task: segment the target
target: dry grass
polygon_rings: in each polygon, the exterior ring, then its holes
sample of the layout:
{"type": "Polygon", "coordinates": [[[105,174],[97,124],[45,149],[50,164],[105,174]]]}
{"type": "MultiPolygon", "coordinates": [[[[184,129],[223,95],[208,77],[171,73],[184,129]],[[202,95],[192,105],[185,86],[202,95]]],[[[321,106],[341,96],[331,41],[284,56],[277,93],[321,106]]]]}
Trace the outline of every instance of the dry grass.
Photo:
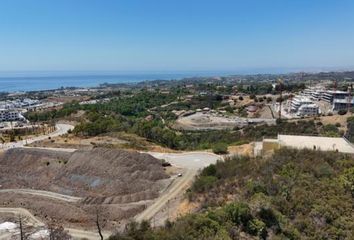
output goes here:
{"type": "Polygon", "coordinates": [[[229,145],[228,150],[229,154],[234,155],[239,155],[252,156],[253,154],[253,148],[251,144],[242,144],[244,145],[230,146],[229,145]]]}

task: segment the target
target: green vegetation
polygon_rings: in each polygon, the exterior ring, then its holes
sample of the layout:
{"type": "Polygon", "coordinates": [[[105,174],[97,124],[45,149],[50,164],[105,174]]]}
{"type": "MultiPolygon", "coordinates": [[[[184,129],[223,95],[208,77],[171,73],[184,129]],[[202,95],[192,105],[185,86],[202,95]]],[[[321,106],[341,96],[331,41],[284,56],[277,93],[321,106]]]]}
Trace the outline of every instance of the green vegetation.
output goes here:
{"type": "Polygon", "coordinates": [[[343,132],[340,132],[338,128],[339,127],[333,124],[327,124],[322,127],[322,131],[321,132],[323,136],[330,137],[339,137],[343,136],[343,132]]]}
{"type": "Polygon", "coordinates": [[[213,147],[213,149],[212,149],[215,154],[224,154],[228,153],[227,146],[227,144],[223,143],[216,143],[213,147]]]}
{"type": "Polygon", "coordinates": [[[196,179],[188,194],[192,201],[199,201],[202,207],[197,213],[187,215],[178,219],[174,222],[167,222],[164,227],[152,229],[147,222],[129,224],[124,233],[113,236],[109,240],[161,239],[168,240],[182,239],[197,240],[218,239],[222,240],[245,239],[352,239],[354,226],[354,160],[353,156],[331,152],[325,152],[306,150],[293,150],[284,148],[276,152],[272,157],[264,158],[233,157],[227,160],[205,168],[196,179]]]}
{"type": "Polygon", "coordinates": [[[354,116],[350,116],[352,117],[347,118],[347,131],[345,136],[350,142],[354,143],[354,116]]]}
{"type": "Polygon", "coordinates": [[[168,127],[175,120],[175,116],[171,112],[172,109],[193,109],[197,107],[213,107],[220,106],[222,98],[218,95],[197,96],[187,103],[177,100],[180,98],[181,90],[177,88],[166,94],[156,91],[139,90],[133,94],[122,94],[108,102],[88,105],[81,105],[76,102],[69,104],[65,104],[62,109],[44,112],[40,112],[28,113],[27,117],[32,121],[51,121],[58,118],[68,118],[79,111],[83,111],[84,115],[75,120],[80,122],[75,128],[73,133],[80,136],[95,136],[115,132],[124,132],[130,134],[135,134],[157,144],[174,149],[181,150],[213,149],[220,153],[226,152],[220,150],[220,144],[226,145],[257,140],[259,140],[263,137],[276,137],[278,133],[289,134],[299,134],[316,135],[320,134],[320,128],[312,121],[287,122],[283,121],[278,122],[276,126],[251,126],[244,128],[241,132],[238,128],[232,131],[226,130],[204,131],[177,131],[168,127]]]}
{"type": "MultiPolygon", "coordinates": [[[[115,93],[111,101],[102,103],[82,105],[76,102],[64,105],[62,109],[42,112],[31,112],[26,115],[30,120],[35,122],[39,121],[52,122],[56,119],[69,118],[78,115],[74,120],[79,122],[73,131],[75,135],[86,137],[117,132],[132,134],[145,138],[149,141],[160,145],[166,147],[178,150],[189,150],[212,149],[217,153],[225,153],[226,145],[235,144],[242,142],[250,142],[256,140],[260,140],[264,137],[275,137],[279,134],[295,134],[312,135],[335,136],[341,136],[344,134],[338,130],[338,126],[332,125],[321,126],[312,121],[306,121],[290,122],[284,120],[280,121],[274,126],[248,126],[243,129],[206,131],[177,131],[169,127],[172,125],[176,117],[171,111],[174,110],[188,110],[207,107],[212,108],[222,107],[230,113],[235,110],[222,105],[222,95],[216,94],[210,94],[194,95],[189,102],[183,100],[187,93],[182,89],[178,87],[174,87],[167,92],[162,92],[158,90],[152,90],[140,89],[133,92],[115,93]]],[[[210,85],[200,85],[199,87],[207,92],[215,87],[210,85]]],[[[239,115],[247,114],[246,109],[241,108],[236,110],[239,115]]],[[[219,91],[219,87],[214,89],[219,91]]],[[[254,92],[251,97],[255,97],[254,92]]]]}

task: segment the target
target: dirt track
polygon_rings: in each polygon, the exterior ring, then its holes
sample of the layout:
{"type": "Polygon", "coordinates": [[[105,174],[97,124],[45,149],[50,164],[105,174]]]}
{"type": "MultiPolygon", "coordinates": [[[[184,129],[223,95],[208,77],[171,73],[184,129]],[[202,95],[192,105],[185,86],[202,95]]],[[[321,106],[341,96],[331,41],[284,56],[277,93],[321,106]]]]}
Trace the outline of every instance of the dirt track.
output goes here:
{"type": "Polygon", "coordinates": [[[174,198],[186,189],[192,181],[196,174],[196,170],[187,170],[181,178],[176,178],[173,183],[168,189],[168,190],[164,192],[162,196],[161,196],[151,205],[144,211],[142,213],[135,217],[135,220],[139,222],[143,220],[149,220],[155,216],[168,202],[169,201],[174,198]]]}
{"type": "MultiPolygon", "coordinates": [[[[160,159],[163,159],[171,163],[172,165],[184,168],[186,170],[182,177],[177,177],[174,181],[169,187],[160,197],[156,199],[154,203],[141,213],[135,217],[135,221],[150,220],[165,208],[171,200],[183,194],[193,181],[198,171],[204,167],[214,163],[221,158],[220,156],[212,153],[204,152],[196,152],[174,153],[167,153],[149,152],[148,154],[160,159]]],[[[162,224],[164,223],[163,219],[156,219],[155,224],[162,224]]]]}
{"type": "MultiPolygon", "coordinates": [[[[0,213],[9,213],[17,216],[19,215],[25,217],[26,217],[26,221],[34,227],[43,227],[46,225],[38,219],[26,209],[22,208],[0,208],[0,213]]],[[[65,228],[65,229],[73,238],[74,239],[80,239],[97,240],[99,237],[98,233],[93,231],[88,231],[76,229],[69,228],[65,228]]],[[[3,233],[5,234],[0,234],[0,239],[6,239],[6,237],[10,236],[12,236],[7,233],[3,233]]],[[[109,232],[104,232],[103,234],[105,238],[107,238],[112,234],[109,232]]]]}
{"type": "Polygon", "coordinates": [[[38,196],[55,199],[57,200],[75,203],[80,201],[84,199],[83,198],[66,195],[53,192],[45,191],[41,190],[25,189],[0,189],[0,194],[3,193],[11,193],[24,194],[28,194],[38,196]]]}
{"type": "Polygon", "coordinates": [[[56,129],[54,132],[29,139],[12,143],[10,143],[0,144],[0,149],[6,150],[8,149],[22,147],[27,144],[29,144],[46,139],[49,137],[56,137],[67,133],[69,129],[70,130],[71,130],[75,127],[74,126],[67,124],[56,124],[56,129]]]}

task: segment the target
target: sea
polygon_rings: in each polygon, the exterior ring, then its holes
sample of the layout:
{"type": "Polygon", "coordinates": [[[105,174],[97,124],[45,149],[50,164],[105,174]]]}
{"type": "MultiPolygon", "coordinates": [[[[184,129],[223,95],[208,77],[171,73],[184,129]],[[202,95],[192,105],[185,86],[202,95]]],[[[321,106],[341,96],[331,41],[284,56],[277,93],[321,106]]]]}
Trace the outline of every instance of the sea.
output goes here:
{"type": "MultiPolygon", "coordinates": [[[[304,69],[286,68],[254,68],[252,69],[238,69],[226,71],[143,71],[62,71],[22,71],[12,72],[0,71],[0,92],[20,92],[33,91],[50,90],[68,87],[96,87],[104,83],[136,83],[144,81],[161,80],[178,80],[191,77],[214,77],[221,76],[240,75],[270,73],[276,74],[294,72],[304,71],[304,69]]],[[[318,72],[318,70],[310,69],[306,69],[310,72],[318,72]]]]}
{"type": "Polygon", "coordinates": [[[177,80],[189,77],[224,76],[234,74],[231,72],[193,72],[151,73],[108,73],[79,73],[45,72],[32,72],[26,73],[24,72],[16,73],[10,72],[12,73],[0,73],[0,92],[12,92],[35,91],[58,89],[64,87],[96,87],[104,83],[135,83],[144,81],[161,80],[177,80]]]}

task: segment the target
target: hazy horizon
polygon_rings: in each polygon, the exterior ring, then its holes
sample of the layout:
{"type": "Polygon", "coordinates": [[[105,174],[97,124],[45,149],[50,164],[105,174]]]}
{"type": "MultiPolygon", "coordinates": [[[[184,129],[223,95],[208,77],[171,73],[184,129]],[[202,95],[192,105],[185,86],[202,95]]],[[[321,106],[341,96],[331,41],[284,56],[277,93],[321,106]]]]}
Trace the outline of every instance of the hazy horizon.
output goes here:
{"type": "Polygon", "coordinates": [[[354,71],[354,67],[319,67],[297,68],[275,68],[252,68],[248,69],[226,70],[157,70],[133,70],[129,71],[119,70],[44,70],[46,71],[38,70],[28,70],[8,71],[4,71],[0,70],[0,78],[33,77],[77,76],[100,76],[127,75],[148,75],[171,74],[180,74],[184,75],[189,74],[191,75],[196,74],[196,75],[201,74],[205,76],[215,76],[238,75],[266,74],[285,74],[305,72],[307,73],[332,72],[354,71]]]}

